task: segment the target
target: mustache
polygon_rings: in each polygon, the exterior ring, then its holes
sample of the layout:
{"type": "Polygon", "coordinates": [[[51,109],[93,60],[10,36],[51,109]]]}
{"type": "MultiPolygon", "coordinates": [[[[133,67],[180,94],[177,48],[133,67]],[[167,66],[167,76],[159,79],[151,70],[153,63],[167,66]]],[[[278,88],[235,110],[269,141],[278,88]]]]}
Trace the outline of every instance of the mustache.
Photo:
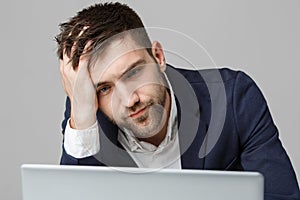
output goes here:
{"type": "Polygon", "coordinates": [[[148,106],[150,106],[154,104],[154,101],[150,99],[151,100],[149,100],[145,102],[136,102],[133,106],[126,109],[126,112],[129,113],[133,113],[148,106]]]}

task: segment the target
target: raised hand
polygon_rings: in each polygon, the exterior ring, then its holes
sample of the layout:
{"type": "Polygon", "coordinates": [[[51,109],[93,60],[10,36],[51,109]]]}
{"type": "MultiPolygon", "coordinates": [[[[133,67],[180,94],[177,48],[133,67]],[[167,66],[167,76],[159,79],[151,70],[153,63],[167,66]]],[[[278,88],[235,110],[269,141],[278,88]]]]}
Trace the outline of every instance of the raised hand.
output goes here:
{"type": "Polygon", "coordinates": [[[62,81],[64,89],[70,100],[71,104],[71,115],[70,124],[72,128],[77,129],[85,129],[93,125],[96,121],[96,112],[98,108],[98,103],[96,94],[96,90],[93,84],[88,68],[88,57],[85,53],[91,42],[88,42],[85,46],[83,54],[80,58],[79,63],[77,67],[73,68],[72,63],[65,52],[62,59],[60,59],[60,70],[62,77],[62,81]]]}

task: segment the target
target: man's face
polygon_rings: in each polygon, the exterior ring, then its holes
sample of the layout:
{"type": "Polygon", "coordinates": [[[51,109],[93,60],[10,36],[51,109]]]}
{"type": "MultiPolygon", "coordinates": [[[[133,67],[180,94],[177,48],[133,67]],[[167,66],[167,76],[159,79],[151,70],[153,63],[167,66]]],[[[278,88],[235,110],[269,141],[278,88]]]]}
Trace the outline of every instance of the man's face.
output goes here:
{"type": "Polygon", "coordinates": [[[147,138],[155,135],[161,130],[167,119],[169,110],[166,107],[167,92],[165,79],[163,74],[164,66],[159,65],[153,57],[143,48],[138,48],[136,44],[127,38],[121,41],[116,41],[109,45],[105,51],[98,56],[96,64],[90,69],[91,77],[97,89],[99,107],[102,111],[107,116],[122,129],[130,130],[136,138],[147,138]]]}

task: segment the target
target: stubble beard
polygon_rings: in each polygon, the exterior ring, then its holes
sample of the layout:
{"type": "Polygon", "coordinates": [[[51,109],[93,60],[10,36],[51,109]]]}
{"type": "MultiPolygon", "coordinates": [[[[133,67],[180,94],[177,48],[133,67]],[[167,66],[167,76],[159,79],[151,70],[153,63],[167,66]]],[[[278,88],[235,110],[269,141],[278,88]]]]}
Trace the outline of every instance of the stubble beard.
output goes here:
{"type": "Polygon", "coordinates": [[[157,99],[151,99],[146,102],[138,102],[134,107],[130,108],[123,113],[125,117],[121,117],[121,120],[116,124],[122,129],[124,128],[130,131],[133,136],[139,138],[148,138],[153,136],[157,134],[163,127],[166,122],[167,114],[166,107],[165,109],[167,91],[164,87],[157,90],[158,96],[157,94],[157,99]],[[133,109],[139,109],[145,107],[147,107],[148,110],[140,116],[134,119],[128,117],[128,113],[133,109]]]}

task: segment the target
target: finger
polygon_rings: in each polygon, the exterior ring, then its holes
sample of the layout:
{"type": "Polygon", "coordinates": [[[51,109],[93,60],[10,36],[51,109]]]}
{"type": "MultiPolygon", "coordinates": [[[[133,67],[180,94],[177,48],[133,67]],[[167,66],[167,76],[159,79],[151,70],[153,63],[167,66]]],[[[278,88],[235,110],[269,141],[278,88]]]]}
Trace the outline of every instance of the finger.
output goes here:
{"type": "Polygon", "coordinates": [[[84,26],[78,35],[76,40],[74,42],[71,49],[71,55],[70,53],[71,56],[74,55],[74,51],[76,50],[78,39],[85,31],[86,30],[90,27],[88,26],[84,26]]]}
{"type": "Polygon", "coordinates": [[[81,55],[80,59],[86,59],[87,56],[86,56],[91,45],[93,41],[91,40],[89,40],[85,45],[84,49],[81,55]]]}
{"type": "Polygon", "coordinates": [[[78,68],[79,70],[83,69],[87,69],[88,63],[88,61],[87,56],[81,56],[79,61],[78,68]]]}
{"type": "Polygon", "coordinates": [[[93,41],[91,40],[89,40],[86,44],[84,48],[83,53],[87,53],[88,48],[90,47],[93,41]]]}
{"type": "Polygon", "coordinates": [[[84,26],[80,32],[77,37],[79,37],[83,34],[85,30],[89,28],[89,26],[84,26]]]}
{"type": "Polygon", "coordinates": [[[64,62],[61,58],[59,61],[60,65],[60,72],[63,76],[64,70],[64,62]]]}
{"type": "Polygon", "coordinates": [[[66,54],[63,54],[63,59],[64,60],[60,59],[60,71],[62,75],[66,75],[67,74],[73,69],[71,65],[73,64],[69,62],[70,60],[66,54]]]}
{"type": "Polygon", "coordinates": [[[83,51],[82,55],[81,55],[79,60],[79,64],[78,68],[87,68],[88,63],[88,59],[87,52],[92,43],[92,42],[90,39],[86,44],[83,51]]]}
{"type": "Polygon", "coordinates": [[[67,55],[66,51],[64,50],[63,56],[63,60],[64,66],[67,66],[70,62],[69,63],[70,59],[67,55]]]}
{"type": "Polygon", "coordinates": [[[60,59],[59,63],[60,61],[60,72],[62,76],[63,79],[65,79],[67,74],[69,74],[70,68],[68,65],[69,64],[64,63],[67,61],[60,59]]]}
{"type": "Polygon", "coordinates": [[[69,66],[67,67],[73,67],[71,66],[70,65],[71,61],[70,59],[72,56],[74,52],[76,43],[75,41],[72,46],[71,51],[69,57],[68,55],[66,47],[64,47],[63,54],[63,59],[64,65],[65,67],[69,66]]]}

